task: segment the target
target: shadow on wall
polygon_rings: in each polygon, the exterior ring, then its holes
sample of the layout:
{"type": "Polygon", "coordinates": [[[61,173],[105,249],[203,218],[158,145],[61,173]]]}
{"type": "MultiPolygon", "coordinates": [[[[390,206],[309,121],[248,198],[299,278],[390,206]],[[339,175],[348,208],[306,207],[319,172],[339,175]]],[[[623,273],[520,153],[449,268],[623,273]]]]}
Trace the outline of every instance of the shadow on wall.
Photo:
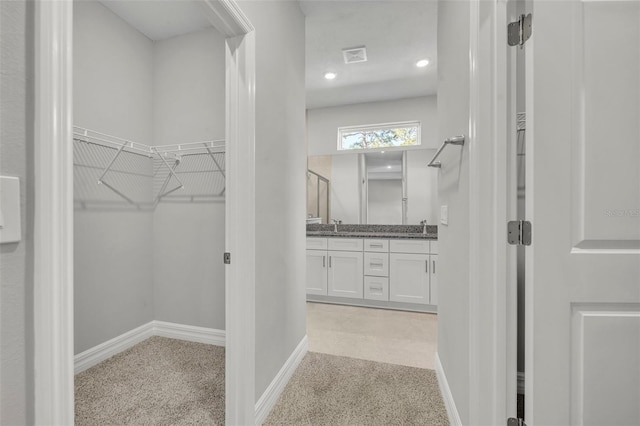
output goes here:
{"type": "Polygon", "coordinates": [[[153,211],[159,202],[188,203],[225,203],[225,153],[197,154],[190,154],[168,157],[163,159],[130,152],[118,152],[114,148],[86,143],[74,139],[74,210],[127,211],[153,211]]]}

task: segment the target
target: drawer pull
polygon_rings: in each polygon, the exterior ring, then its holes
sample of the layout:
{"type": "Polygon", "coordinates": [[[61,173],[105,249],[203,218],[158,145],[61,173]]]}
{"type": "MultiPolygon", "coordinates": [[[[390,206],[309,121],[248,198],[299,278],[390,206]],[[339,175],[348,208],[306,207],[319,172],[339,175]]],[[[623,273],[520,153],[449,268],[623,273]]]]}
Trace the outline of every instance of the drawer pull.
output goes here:
{"type": "Polygon", "coordinates": [[[370,244],[370,247],[383,248],[383,244],[370,244]]]}
{"type": "Polygon", "coordinates": [[[432,273],[435,274],[436,272],[435,264],[435,260],[433,260],[432,263],[432,273]]]}
{"type": "Polygon", "coordinates": [[[381,263],[375,263],[371,262],[370,265],[371,266],[378,266],[382,267],[383,265],[382,261],[381,263]]]}
{"type": "Polygon", "coordinates": [[[425,272],[428,273],[428,267],[429,265],[428,260],[425,260],[425,272]]]}
{"type": "Polygon", "coordinates": [[[331,262],[332,256],[329,256],[329,266],[331,269],[332,265],[332,260],[331,262]]]}
{"type": "Polygon", "coordinates": [[[383,289],[383,287],[381,286],[370,286],[370,290],[377,290],[382,291],[383,289]]]}

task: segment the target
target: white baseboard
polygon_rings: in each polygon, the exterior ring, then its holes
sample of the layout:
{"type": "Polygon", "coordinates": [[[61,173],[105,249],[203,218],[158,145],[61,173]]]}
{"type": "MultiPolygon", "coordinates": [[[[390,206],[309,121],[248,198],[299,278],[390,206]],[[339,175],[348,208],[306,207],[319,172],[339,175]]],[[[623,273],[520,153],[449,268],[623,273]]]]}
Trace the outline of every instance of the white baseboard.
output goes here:
{"type": "Polygon", "coordinates": [[[158,336],[176,339],[209,344],[219,346],[225,346],[225,331],[221,330],[196,326],[178,324],[156,320],[152,321],[154,330],[153,335],[158,336]]]}
{"type": "Polygon", "coordinates": [[[435,369],[440,389],[448,415],[450,424],[453,426],[463,426],[450,388],[442,365],[438,353],[436,353],[435,362],[435,369]]]}
{"type": "Polygon", "coordinates": [[[74,373],[77,374],[145,340],[153,335],[153,322],[149,322],[112,339],[100,344],[74,356],[74,373]]]}
{"type": "Polygon", "coordinates": [[[98,345],[74,356],[74,373],[77,374],[153,336],[158,336],[214,345],[221,346],[225,346],[225,331],[221,330],[202,327],[178,324],[154,320],[98,345]]]}
{"type": "Polygon", "coordinates": [[[308,342],[307,335],[305,335],[284,364],[260,398],[256,404],[255,411],[256,425],[262,425],[273,408],[284,389],[307,352],[308,348],[308,342]]]}

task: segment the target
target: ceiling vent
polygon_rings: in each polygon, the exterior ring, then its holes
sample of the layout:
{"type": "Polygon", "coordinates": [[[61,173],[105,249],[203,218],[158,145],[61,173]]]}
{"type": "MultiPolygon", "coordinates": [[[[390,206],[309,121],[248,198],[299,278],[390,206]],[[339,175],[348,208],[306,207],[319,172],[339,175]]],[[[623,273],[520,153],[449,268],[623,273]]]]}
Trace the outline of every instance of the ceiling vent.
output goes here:
{"type": "Polygon", "coordinates": [[[349,64],[361,62],[367,62],[366,46],[361,46],[360,47],[348,48],[342,50],[345,64],[349,64]]]}

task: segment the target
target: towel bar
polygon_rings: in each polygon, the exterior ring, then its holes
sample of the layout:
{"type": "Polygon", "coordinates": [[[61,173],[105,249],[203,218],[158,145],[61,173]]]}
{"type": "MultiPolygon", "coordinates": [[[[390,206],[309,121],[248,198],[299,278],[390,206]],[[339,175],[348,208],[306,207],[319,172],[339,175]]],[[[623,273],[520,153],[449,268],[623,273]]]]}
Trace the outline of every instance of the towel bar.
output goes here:
{"type": "Polygon", "coordinates": [[[446,139],[436,153],[432,159],[427,166],[430,167],[441,168],[442,166],[441,162],[436,162],[436,160],[447,145],[458,145],[463,146],[465,142],[465,136],[461,135],[446,139]]]}

